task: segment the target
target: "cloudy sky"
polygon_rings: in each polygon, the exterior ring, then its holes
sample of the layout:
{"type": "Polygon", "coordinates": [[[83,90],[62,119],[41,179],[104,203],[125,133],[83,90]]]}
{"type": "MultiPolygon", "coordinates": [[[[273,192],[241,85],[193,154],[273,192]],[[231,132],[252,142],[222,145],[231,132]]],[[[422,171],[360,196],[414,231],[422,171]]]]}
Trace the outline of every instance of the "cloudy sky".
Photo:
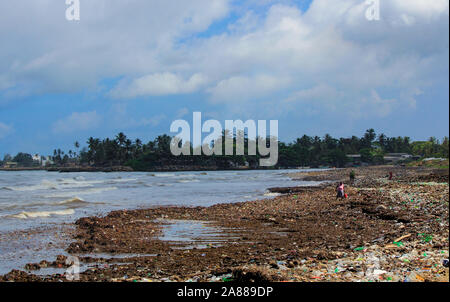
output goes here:
{"type": "Polygon", "coordinates": [[[80,0],[80,21],[66,21],[66,5],[64,0],[16,0],[0,1],[0,154],[22,152],[49,154],[56,148],[70,149],[76,140],[84,143],[89,136],[102,137],[113,136],[121,130],[132,138],[140,137],[146,141],[169,131],[172,121],[181,118],[191,121],[193,111],[201,111],[205,119],[217,119],[223,124],[226,119],[279,119],[279,136],[282,141],[290,141],[304,134],[341,136],[362,135],[366,129],[372,128],[391,136],[406,135],[418,141],[433,136],[441,138],[449,133],[449,0],[380,0],[380,21],[370,21],[365,17],[368,6],[364,0],[235,0],[80,0]]]}

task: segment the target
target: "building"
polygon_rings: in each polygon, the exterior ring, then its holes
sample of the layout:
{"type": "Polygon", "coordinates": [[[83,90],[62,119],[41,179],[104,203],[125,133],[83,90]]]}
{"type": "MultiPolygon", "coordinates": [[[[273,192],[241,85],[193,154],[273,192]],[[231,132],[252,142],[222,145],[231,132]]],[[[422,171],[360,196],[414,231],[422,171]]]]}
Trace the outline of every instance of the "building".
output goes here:
{"type": "Polygon", "coordinates": [[[32,160],[35,162],[39,163],[40,166],[41,162],[41,156],[38,154],[36,154],[32,156],[32,160]]]}
{"type": "Polygon", "coordinates": [[[34,162],[39,164],[39,166],[43,166],[44,167],[48,165],[52,165],[54,163],[51,157],[52,156],[41,156],[38,154],[36,154],[32,156],[32,158],[34,162]]]}
{"type": "Polygon", "coordinates": [[[54,163],[51,157],[52,156],[46,156],[48,157],[42,156],[41,159],[41,166],[45,167],[45,166],[49,165],[53,165],[54,163]]]}
{"type": "Polygon", "coordinates": [[[349,154],[351,155],[346,155],[348,159],[348,161],[346,165],[348,167],[354,166],[358,166],[362,164],[361,157],[361,155],[359,154],[349,154]]]}
{"type": "Polygon", "coordinates": [[[6,162],[3,166],[3,168],[16,168],[18,165],[18,163],[16,162],[6,162]]]}
{"type": "MultiPolygon", "coordinates": [[[[411,160],[417,159],[417,157],[410,154],[404,153],[387,153],[384,157],[384,162],[390,164],[394,164],[400,161],[406,160],[410,159],[411,160]]],[[[349,154],[351,155],[347,155],[348,161],[347,165],[348,167],[362,165],[361,155],[359,154],[349,154]]]]}
{"type": "Polygon", "coordinates": [[[386,163],[396,163],[400,161],[411,159],[414,157],[410,154],[404,153],[387,153],[384,157],[385,164],[386,163]]]}

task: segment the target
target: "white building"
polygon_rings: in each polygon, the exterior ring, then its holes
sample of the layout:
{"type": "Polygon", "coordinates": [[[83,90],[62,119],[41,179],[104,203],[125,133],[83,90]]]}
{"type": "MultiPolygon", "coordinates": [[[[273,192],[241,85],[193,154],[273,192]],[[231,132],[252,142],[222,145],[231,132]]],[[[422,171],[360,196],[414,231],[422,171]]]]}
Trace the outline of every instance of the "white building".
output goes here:
{"type": "Polygon", "coordinates": [[[52,161],[51,156],[46,156],[48,157],[42,156],[41,159],[41,166],[42,166],[46,167],[45,166],[54,164],[53,159],[52,161]]]}
{"type": "Polygon", "coordinates": [[[412,155],[405,153],[389,153],[384,156],[385,163],[395,163],[399,161],[409,159],[413,157],[412,155]]]}
{"type": "Polygon", "coordinates": [[[36,161],[40,163],[41,161],[41,156],[38,154],[36,154],[32,156],[33,161],[36,161]]]}
{"type": "Polygon", "coordinates": [[[49,164],[53,164],[54,163],[51,158],[51,156],[41,156],[38,154],[36,154],[32,156],[33,161],[38,162],[40,166],[44,166],[44,167],[49,164]]]}

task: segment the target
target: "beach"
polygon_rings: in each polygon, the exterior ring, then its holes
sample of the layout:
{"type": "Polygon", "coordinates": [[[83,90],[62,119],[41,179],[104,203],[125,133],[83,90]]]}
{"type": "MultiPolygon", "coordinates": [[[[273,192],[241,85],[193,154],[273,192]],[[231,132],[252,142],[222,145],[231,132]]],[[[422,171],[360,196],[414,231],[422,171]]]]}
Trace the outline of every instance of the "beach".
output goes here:
{"type": "MultiPolygon", "coordinates": [[[[357,177],[351,182],[348,175],[352,169],[334,169],[318,171],[284,172],[294,181],[313,182],[317,185],[267,187],[266,199],[199,206],[181,206],[165,205],[148,208],[125,210],[114,210],[106,214],[78,218],[74,224],[68,224],[64,250],[70,255],[77,256],[81,264],[79,281],[132,282],[205,281],[222,282],[230,281],[337,282],[373,281],[396,282],[449,281],[448,267],[444,267],[443,261],[448,258],[449,216],[449,197],[448,170],[437,170],[419,167],[377,166],[353,169],[357,177]],[[343,180],[348,198],[336,200],[336,183],[343,180]],[[392,180],[387,179],[390,171],[393,175],[392,180]]],[[[0,281],[68,281],[64,274],[71,265],[66,263],[67,255],[57,255],[52,259],[28,263],[0,277],[0,281]],[[50,274],[41,274],[46,269],[50,274]]]]}

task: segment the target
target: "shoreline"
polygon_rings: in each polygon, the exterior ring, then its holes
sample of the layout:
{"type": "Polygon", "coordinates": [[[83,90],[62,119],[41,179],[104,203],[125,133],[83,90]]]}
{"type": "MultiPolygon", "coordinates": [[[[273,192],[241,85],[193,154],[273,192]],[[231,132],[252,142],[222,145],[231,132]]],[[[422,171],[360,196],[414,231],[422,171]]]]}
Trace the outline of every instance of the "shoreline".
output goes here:
{"type": "Polygon", "coordinates": [[[14,172],[15,171],[44,171],[51,172],[68,173],[91,172],[144,172],[152,172],[156,173],[163,172],[199,172],[206,171],[204,172],[213,171],[252,171],[279,170],[298,170],[304,168],[276,168],[272,169],[268,168],[256,168],[238,167],[223,169],[225,168],[209,167],[205,167],[201,166],[197,167],[162,168],[158,169],[138,170],[134,170],[130,167],[126,166],[114,166],[112,167],[57,167],[47,168],[37,167],[9,168],[1,168],[0,166],[0,171],[14,172]]]}
{"type": "MultiPolygon", "coordinates": [[[[448,259],[448,170],[439,172],[431,169],[422,169],[382,166],[377,167],[353,168],[357,176],[353,184],[348,183],[348,169],[331,170],[305,173],[290,176],[315,181],[347,181],[349,199],[335,201],[334,184],[326,184],[313,188],[288,188],[269,189],[269,191],[284,194],[273,199],[215,205],[210,207],[164,207],[148,209],[114,211],[105,216],[80,218],[76,223],[76,233],[67,250],[71,255],[89,255],[79,258],[84,263],[94,263],[93,267],[80,274],[81,281],[222,281],[230,279],[237,281],[368,281],[448,281],[448,268],[442,268],[442,258],[448,259]],[[203,245],[196,247],[193,242],[179,242],[160,239],[175,222],[195,222],[220,234],[220,241],[216,238],[206,241],[198,238],[203,245]],[[385,176],[390,169],[394,171],[394,181],[388,181],[385,176]]],[[[20,268],[0,277],[0,281],[66,281],[62,275],[36,276],[42,266],[38,263],[27,265],[28,272],[20,268]]],[[[45,267],[62,265],[63,256],[50,263],[44,263],[45,267]]]]}

